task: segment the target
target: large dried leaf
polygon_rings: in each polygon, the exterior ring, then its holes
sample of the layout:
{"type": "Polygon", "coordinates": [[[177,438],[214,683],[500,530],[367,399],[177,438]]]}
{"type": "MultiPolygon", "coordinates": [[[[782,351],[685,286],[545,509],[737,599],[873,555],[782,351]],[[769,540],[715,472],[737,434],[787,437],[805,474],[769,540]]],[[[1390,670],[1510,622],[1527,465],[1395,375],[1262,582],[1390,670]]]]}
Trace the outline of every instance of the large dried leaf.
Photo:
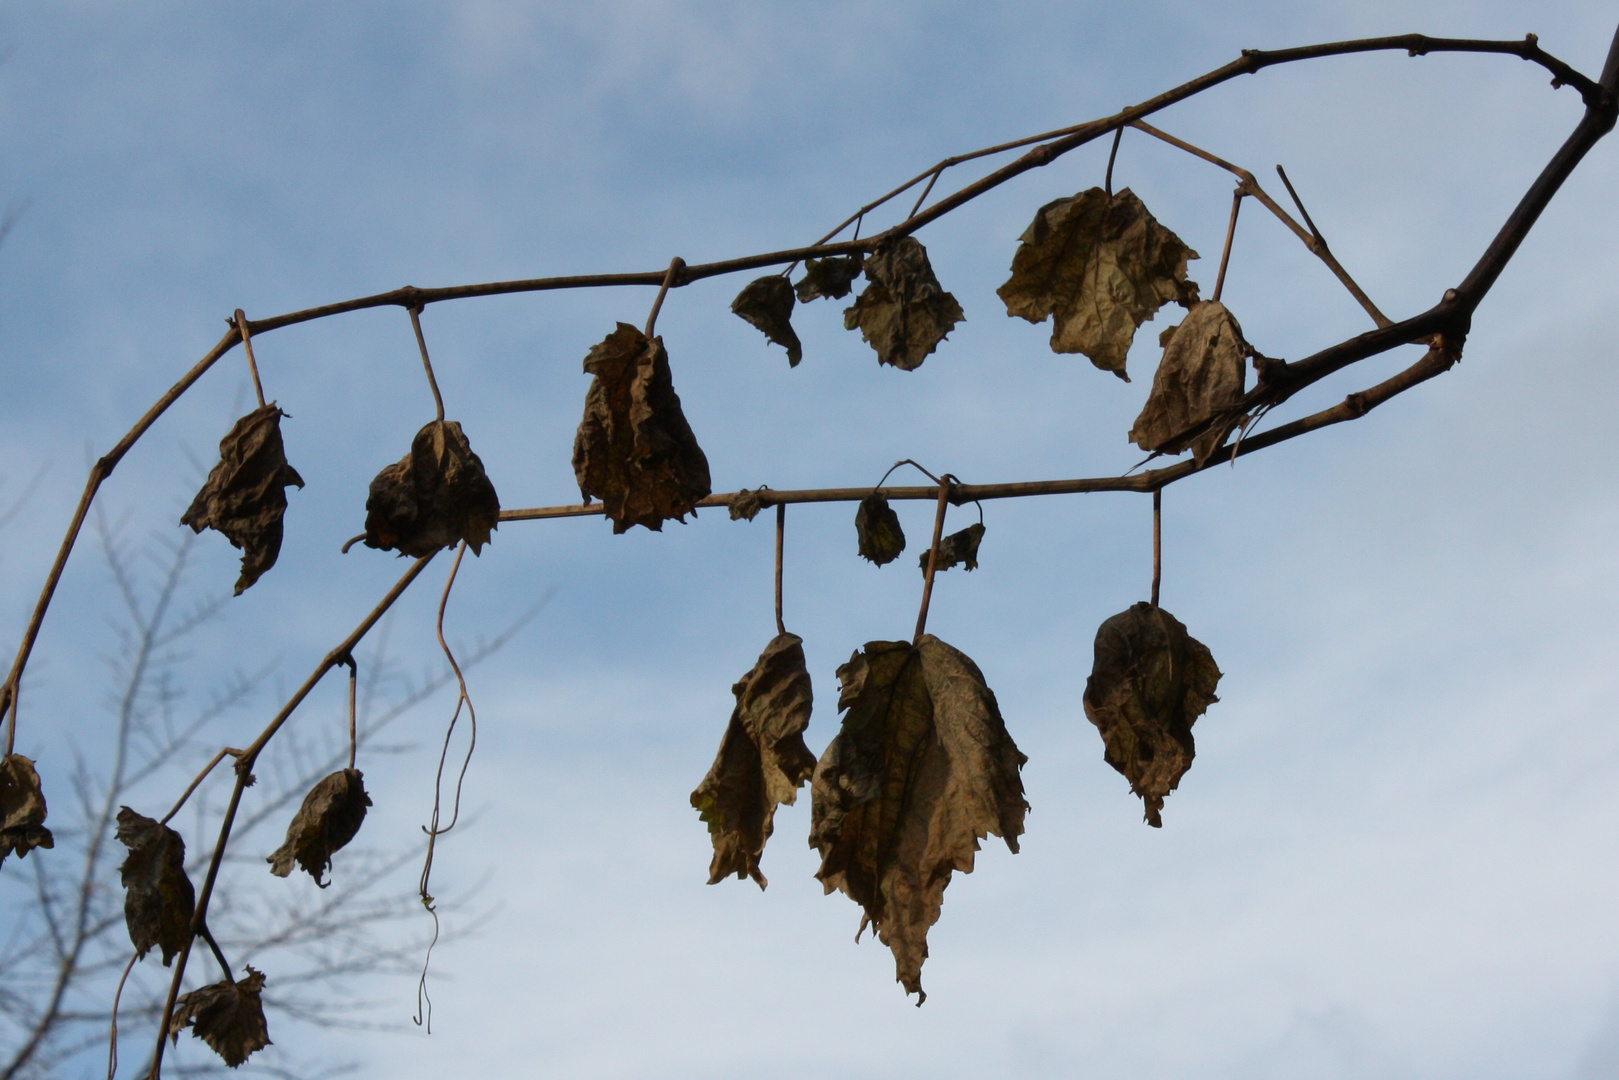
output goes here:
{"type": "Polygon", "coordinates": [[[1023,234],[1012,264],[1012,276],[998,291],[1010,314],[1037,323],[1055,315],[1050,348],[1059,353],[1081,352],[1097,366],[1127,380],[1126,360],[1136,329],[1169,300],[1191,305],[1197,298],[1197,285],[1186,279],[1187,261],[1199,257],[1172,232],[1158,223],[1128,188],[1110,197],[1099,187],[1043,205],[1023,234]]]}
{"type": "MultiPolygon", "coordinates": [[[[977,569],[977,553],[986,528],[981,522],[941,538],[935,572],[944,571],[963,564],[966,571],[977,569]]],[[[919,562],[923,574],[927,572],[930,550],[920,553],[919,562]]]]}
{"type": "Polygon", "coordinates": [[[117,817],[116,838],[130,850],[119,871],[126,894],[124,908],[127,930],[138,955],[142,957],[155,945],[161,949],[163,964],[168,967],[174,954],[183,950],[192,937],[191,926],[194,910],[194,889],[185,871],[185,845],[181,836],[169,827],[122,806],[117,817]]]}
{"type": "Polygon", "coordinates": [[[43,824],[47,816],[47,806],[33,760],[19,754],[9,754],[0,759],[0,863],[14,851],[20,859],[35,848],[54,848],[54,837],[43,824]]]}
{"type": "Polygon", "coordinates": [[[323,889],[330,883],[321,880],[331,865],[331,855],[351,841],[358,831],[372,803],[364,788],[360,770],[350,768],[337,771],[323,778],[307,794],[288,829],[283,845],[267,858],[276,876],[289,877],[295,863],[305,869],[323,889]]]}
{"type": "Polygon", "coordinates": [[[1015,853],[1027,808],[1019,772],[1025,760],[1004,727],[994,695],[971,659],[929,634],[917,648],[906,642],[871,642],[840,668],[842,727],[817,764],[812,783],[811,845],[820,851],[823,863],[817,874],[828,893],[838,888],[860,904],[868,921],[895,956],[898,981],[924,1001],[919,972],[927,956],[926,932],[940,915],[943,893],[954,871],[971,872],[981,838],[1000,835],[1015,853]]]}
{"type": "Polygon", "coordinates": [[[812,688],[800,637],[784,632],[770,642],[751,671],[732,687],[737,701],[714,763],[689,800],[708,825],[714,849],[709,880],[711,885],[732,874],[752,877],[762,889],[768,884],[759,867],[762,851],[773,830],[773,816],[777,805],[795,803],[797,789],[813,772],[817,761],[801,738],[812,712],[812,688]]]}
{"type": "Polygon", "coordinates": [[[1130,433],[1130,439],[1143,450],[1179,453],[1191,445],[1199,466],[1223,443],[1238,419],[1234,415],[1193,441],[1178,436],[1217,414],[1228,414],[1244,397],[1246,360],[1251,351],[1235,318],[1221,302],[1211,301],[1194,304],[1181,324],[1163,331],[1164,354],[1155,375],[1152,390],[1130,433]]]}
{"type": "Polygon", "coordinates": [[[271,1044],[268,1034],[261,997],[266,976],[249,965],[247,976],[233,983],[225,982],[208,985],[183,995],[176,1001],[168,1032],[173,1042],[177,1043],[180,1034],[188,1026],[233,1069],[239,1066],[253,1053],[271,1044]]]}
{"type": "Polygon", "coordinates": [[[793,287],[787,279],[779,275],[769,275],[750,282],[733,301],[731,308],[734,313],[764,333],[771,342],[786,348],[790,366],[796,367],[803,357],[801,343],[789,320],[795,303],[793,287]]]}
{"type": "Polygon", "coordinates": [[[284,488],[291,486],[304,487],[304,481],[286,461],[279,421],[285,414],[272,402],[240,418],[220,443],[220,458],[180,522],[199,533],[207,527],[217,530],[242,552],[241,572],[234,591],[238,596],[276,563],[283,538],[283,517],[288,504],[284,488]]]}
{"type": "Polygon", "coordinates": [[[845,312],[845,329],[860,329],[864,338],[877,351],[879,362],[908,370],[917,369],[956,324],[964,319],[963,311],[953,295],[943,290],[934,274],[923,245],[911,236],[898,236],[882,243],[863,266],[869,285],[845,312]]]}
{"type": "Polygon", "coordinates": [[[1192,762],[1195,750],[1191,727],[1217,698],[1214,693],[1221,674],[1208,648],[1189,635],[1184,625],[1166,611],[1142,601],[1102,623],[1096,637],[1094,667],[1083,696],[1084,712],[1104,738],[1105,760],[1130,781],[1132,792],[1143,799],[1146,822],[1160,828],[1164,797],[1174,790],[1192,762]]]}
{"type": "Polygon", "coordinates": [[[854,255],[821,259],[808,259],[804,261],[805,275],[796,286],[798,300],[805,303],[818,298],[841,299],[849,294],[854,280],[862,273],[864,257],[858,253],[854,255]]]}
{"type": "Polygon", "coordinates": [[[500,507],[497,493],[458,422],[434,420],[421,428],[412,441],[410,452],[398,462],[383,469],[371,483],[366,505],[365,544],[369,547],[396,551],[412,557],[422,558],[465,540],[477,555],[498,524],[500,507]]]}
{"type": "Polygon", "coordinates": [[[680,519],[711,491],[708,462],[683,414],[679,398],[674,389],[667,356],[661,337],[648,340],[638,328],[621,322],[615,331],[590,350],[584,362],[585,373],[594,375],[574,444],[573,466],[583,499],[600,498],[617,534],[637,524],[658,532],[665,519],[680,519]]]}
{"type": "Polygon", "coordinates": [[[859,505],[855,521],[860,555],[878,566],[891,562],[903,552],[906,542],[898,517],[885,498],[874,492],[863,499],[859,505]]]}

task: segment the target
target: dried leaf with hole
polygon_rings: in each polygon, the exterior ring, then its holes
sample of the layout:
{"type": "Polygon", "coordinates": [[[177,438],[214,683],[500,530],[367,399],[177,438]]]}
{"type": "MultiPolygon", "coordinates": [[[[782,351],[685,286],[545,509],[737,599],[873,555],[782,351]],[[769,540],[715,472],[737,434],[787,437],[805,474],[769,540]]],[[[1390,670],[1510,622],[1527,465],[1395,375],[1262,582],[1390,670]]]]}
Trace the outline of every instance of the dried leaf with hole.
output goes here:
{"type": "Polygon", "coordinates": [[[1197,300],[1197,285],[1186,279],[1187,261],[1199,257],[1172,232],[1158,223],[1128,188],[1110,197],[1099,187],[1043,205],[1022,236],[1012,264],[1012,276],[998,291],[1010,314],[1037,323],[1055,315],[1050,348],[1059,353],[1081,352],[1097,366],[1127,380],[1126,360],[1136,329],[1169,300],[1189,305],[1197,300]]]}
{"type": "MultiPolygon", "coordinates": [[[[963,564],[966,571],[977,569],[977,553],[986,528],[981,522],[941,538],[935,572],[944,571],[963,564]]],[[[927,572],[930,551],[921,552],[919,563],[923,574],[927,572]]]]}
{"type": "Polygon", "coordinates": [[[1245,394],[1246,359],[1252,350],[1243,337],[1240,325],[1221,302],[1211,301],[1195,304],[1180,325],[1166,329],[1161,336],[1165,352],[1154,377],[1152,390],[1130,433],[1130,440],[1144,450],[1178,454],[1191,445],[1198,465],[1203,465],[1242,419],[1233,411],[1245,394]],[[1215,416],[1227,417],[1217,426],[1192,441],[1181,434],[1215,416]]]}
{"type": "Polygon", "coordinates": [[[892,561],[905,549],[905,538],[897,515],[884,497],[874,492],[863,499],[858,507],[855,521],[858,541],[858,554],[880,567],[892,561]]]}
{"type": "Polygon", "coordinates": [[[731,311],[764,333],[770,341],[786,348],[790,366],[796,367],[803,357],[801,343],[789,320],[795,303],[794,291],[790,282],[778,273],[752,280],[733,300],[731,311]]]}
{"type": "Polygon", "coordinates": [[[33,759],[14,753],[0,758],[0,864],[14,851],[20,859],[36,848],[54,848],[54,837],[43,824],[47,816],[47,807],[33,759]]]}
{"type": "Polygon", "coordinates": [[[845,329],[860,329],[863,337],[876,350],[879,362],[910,371],[920,366],[955,325],[964,319],[963,311],[953,295],[943,290],[936,278],[923,245],[911,236],[898,236],[883,242],[863,266],[869,285],[845,312],[845,329]]]}
{"type": "Polygon", "coordinates": [[[708,826],[714,850],[708,883],[713,884],[730,875],[751,876],[763,890],[768,883],[759,866],[762,851],[773,830],[773,815],[778,804],[794,804],[797,790],[815,770],[816,760],[801,738],[811,716],[813,695],[800,637],[785,632],[775,637],[761,654],[754,668],[731,688],[737,701],[714,763],[689,800],[708,826]]]}
{"type": "Polygon", "coordinates": [[[731,520],[746,520],[751,522],[763,508],[759,494],[767,489],[761,488],[756,491],[745,489],[739,490],[730,500],[728,504],[728,510],[731,520]]]}
{"type": "Polygon", "coordinates": [[[863,268],[864,257],[859,253],[848,256],[832,257],[817,260],[812,258],[804,260],[805,276],[796,284],[797,299],[804,304],[818,298],[841,299],[850,293],[853,281],[860,276],[863,268]]]}
{"type": "Polygon", "coordinates": [[[465,540],[476,555],[498,525],[500,508],[497,493],[458,422],[434,420],[422,427],[413,439],[411,449],[400,461],[384,468],[371,483],[366,506],[365,545],[421,559],[465,540]]]}
{"type": "Polygon", "coordinates": [[[289,877],[295,863],[305,869],[322,889],[330,884],[321,878],[332,865],[332,854],[347,845],[357,833],[372,802],[364,789],[361,771],[351,768],[337,771],[323,778],[307,794],[288,829],[284,843],[267,860],[276,876],[289,877]]]}
{"type": "Polygon", "coordinates": [[[1221,674],[1208,648],[1189,635],[1184,625],[1166,611],[1142,601],[1105,621],[1097,632],[1093,672],[1087,682],[1083,703],[1086,716],[1099,730],[1104,742],[1105,760],[1130,781],[1132,792],[1143,799],[1147,823],[1160,828],[1164,798],[1174,790],[1192,762],[1195,750],[1191,727],[1213,702],[1221,674]]]}
{"type": "Polygon", "coordinates": [[[283,518],[288,504],[285,487],[304,487],[304,480],[287,462],[279,422],[285,414],[272,402],[240,418],[219,444],[220,458],[179,523],[198,533],[210,527],[224,535],[234,547],[242,550],[241,571],[233,592],[238,596],[277,562],[283,538],[283,518]]]}
{"type": "Polygon", "coordinates": [[[657,532],[665,519],[683,519],[711,490],[708,462],[682,412],[680,400],[673,387],[668,358],[661,337],[648,340],[638,328],[621,322],[613,333],[591,349],[584,361],[584,371],[594,376],[574,443],[573,466],[583,499],[600,498],[617,534],[638,524],[657,532]]]}
{"type": "Polygon", "coordinates": [[[235,982],[222,982],[205,986],[181,996],[176,1000],[168,1031],[172,1041],[177,1044],[180,1033],[188,1027],[222,1058],[228,1067],[237,1068],[252,1054],[270,1044],[261,998],[266,976],[249,965],[247,976],[235,982]]]}
{"type": "Polygon", "coordinates": [[[919,644],[872,641],[840,668],[842,728],[820,758],[813,777],[811,843],[822,855],[819,877],[827,893],[837,888],[861,905],[865,917],[895,956],[898,981],[924,1001],[919,972],[928,954],[926,935],[940,914],[943,893],[954,871],[971,872],[981,838],[1000,835],[1015,853],[1027,808],[1019,771],[1026,760],[1007,732],[994,696],[976,665],[965,655],[929,634],[919,644]]]}
{"type": "Polygon", "coordinates": [[[185,871],[185,844],[178,832],[125,806],[117,814],[116,838],[130,850],[120,869],[121,881],[126,890],[124,909],[126,925],[137,955],[143,957],[155,945],[161,949],[163,966],[169,966],[173,956],[183,950],[192,937],[191,923],[194,912],[194,889],[185,871]]]}

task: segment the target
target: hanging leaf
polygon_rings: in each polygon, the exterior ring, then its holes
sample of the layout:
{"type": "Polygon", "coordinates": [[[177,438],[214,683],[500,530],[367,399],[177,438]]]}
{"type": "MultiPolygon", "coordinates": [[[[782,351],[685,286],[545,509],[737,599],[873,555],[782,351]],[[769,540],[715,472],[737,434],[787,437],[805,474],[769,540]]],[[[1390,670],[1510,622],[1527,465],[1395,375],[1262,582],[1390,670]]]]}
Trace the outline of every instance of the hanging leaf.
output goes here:
{"type": "Polygon", "coordinates": [[[295,863],[307,871],[322,889],[328,886],[321,878],[332,865],[332,854],[347,845],[357,833],[372,802],[364,789],[361,771],[350,768],[337,771],[323,778],[307,794],[288,829],[283,845],[267,858],[276,876],[289,877],[295,863]]]}
{"type": "Polygon", "coordinates": [[[787,351],[790,366],[796,367],[802,359],[802,345],[789,320],[795,303],[793,286],[786,278],[773,274],[751,281],[737,296],[731,306],[733,312],[763,332],[771,342],[782,345],[787,351]]]}
{"type": "Polygon", "coordinates": [[[762,488],[757,491],[745,489],[738,491],[731,499],[728,504],[728,510],[731,520],[746,520],[751,522],[763,508],[759,493],[766,489],[762,488]]]}
{"type": "Polygon", "coordinates": [[[1130,190],[1123,190],[1110,197],[1099,187],[1043,205],[1023,234],[1012,264],[1012,276],[998,291],[1010,314],[1038,323],[1055,314],[1051,348],[1058,353],[1081,352],[1097,366],[1127,380],[1126,360],[1136,329],[1169,300],[1189,305],[1197,300],[1197,285],[1186,279],[1187,261],[1199,257],[1172,232],[1158,223],[1130,190]]]}
{"type": "Polygon", "coordinates": [[[811,843],[823,856],[818,876],[828,893],[838,888],[863,907],[862,931],[869,922],[895,955],[898,982],[924,1001],[919,972],[927,956],[926,932],[940,915],[943,894],[953,871],[971,872],[981,838],[999,835],[1015,853],[1027,808],[1019,772],[1026,760],[1005,729],[994,695],[971,659],[929,634],[915,647],[906,642],[871,641],[840,668],[842,728],[821,757],[813,777],[811,843]]]}
{"type": "Polygon", "coordinates": [[[181,996],[176,1000],[168,1031],[173,1042],[177,1044],[180,1033],[188,1026],[233,1069],[239,1066],[253,1053],[270,1045],[261,997],[266,976],[249,965],[245,968],[249,975],[233,983],[222,982],[205,986],[181,996]]]}
{"type": "Polygon", "coordinates": [[[850,293],[853,281],[862,273],[864,257],[858,253],[853,255],[820,259],[808,259],[804,261],[805,275],[796,286],[797,297],[800,302],[805,303],[818,298],[841,299],[850,293]]]}
{"type": "Polygon", "coordinates": [[[1164,798],[1175,789],[1194,758],[1193,724],[1217,698],[1214,692],[1222,675],[1207,647],[1189,635],[1184,625],[1167,612],[1142,601],[1102,623],[1096,637],[1094,667],[1083,696],[1084,712],[1104,738],[1105,760],[1130,781],[1132,792],[1143,799],[1147,823],[1160,828],[1164,798]]]}
{"type": "Polygon", "coordinates": [[[763,890],[768,883],[759,866],[762,851],[773,830],[773,815],[778,804],[794,804],[797,790],[813,772],[817,761],[801,738],[812,712],[812,688],[800,637],[784,632],[770,642],[751,671],[731,688],[737,701],[713,765],[689,800],[709,828],[714,849],[709,881],[711,885],[730,875],[751,876],[763,890]]]}
{"type": "Polygon", "coordinates": [[[880,567],[892,561],[905,550],[905,538],[897,515],[885,498],[874,492],[863,499],[859,505],[855,521],[860,555],[880,567]]]}
{"type": "Polygon", "coordinates": [[[19,754],[9,754],[0,759],[0,864],[14,851],[20,859],[35,848],[54,848],[54,837],[43,824],[47,816],[47,806],[33,760],[19,754]]]}
{"type": "Polygon", "coordinates": [[[185,871],[185,843],[175,830],[123,806],[117,815],[116,838],[130,850],[120,869],[121,881],[126,890],[124,909],[127,929],[138,956],[143,957],[155,945],[161,949],[163,966],[169,966],[173,956],[183,950],[192,937],[191,924],[194,912],[194,889],[185,871]]]}
{"type": "Polygon", "coordinates": [[[845,329],[860,329],[863,337],[877,351],[879,362],[911,371],[918,367],[965,315],[953,295],[943,290],[933,272],[923,245],[911,236],[898,236],[883,242],[863,266],[869,283],[853,305],[845,310],[845,329]]]}
{"type": "MultiPolygon", "coordinates": [[[[965,564],[963,569],[970,571],[977,568],[977,552],[986,529],[982,523],[975,523],[971,526],[941,538],[935,572],[951,569],[960,564],[965,564]]],[[[923,573],[927,572],[929,551],[923,551],[918,559],[923,573]]]]}
{"type": "Polygon", "coordinates": [[[276,563],[283,538],[283,517],[288,504],[284,488],[305,485],[297,471],[287,464],[279,420],[286,415],[272,402],[240,418],[220,443],[220,458],[179,523],[198,533],[209,527],[219,531],[242,553],[240,574],[234,592],[238,596],[276,563]]]}
{"type": "Polygon", "coordinates": [[[617,534],[637,524],[658,532],[664,519],[681,519],[711,492],[708,462],[686,420],[673,385],[667,354],[660,336],[649,341],[636,327],[620,322],[614,332],[590,350],[584,362],[585,373],[594,375],[574,444],[573,466],[583,499],[600,498],[617,534]]]}
{"type": "Polygon", "coordinates": [[[499,498],[458,422],[434,420],[421,428],[412,441],[410,452],[398,462],[384,468],[371,483],[366,505],[365,546],[422,558],[465,540],[477,555],[499,521],[499,498]]]}
{"type": "Polygon", "coordinates": [[[1245,389],[1246,359],[1251,352],[1238,323],[1222,302],[1212,301],[1194,304],[1181,324],[1167,329],[1160,336],[1165,352],[1154,377],[1152,392],[1130,432],[1130,440],[1144,450],[1178,454],[1191,445],[1198,465],[1203,465],[1242,419],[1231,411],[1242,401],[1245,389]],[[1230,414],[1226,420],[1193,441],[1178,436],[1194,426],[1220,414],[1230,414]]]}

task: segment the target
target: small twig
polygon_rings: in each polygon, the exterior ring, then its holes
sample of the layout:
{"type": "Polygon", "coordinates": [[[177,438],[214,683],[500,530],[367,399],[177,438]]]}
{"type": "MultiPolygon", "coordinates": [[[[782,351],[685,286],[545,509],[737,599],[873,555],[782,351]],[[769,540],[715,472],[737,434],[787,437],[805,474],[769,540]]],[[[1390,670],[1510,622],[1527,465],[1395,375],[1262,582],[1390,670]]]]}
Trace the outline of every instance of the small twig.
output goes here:
{"type": "Polygon", "coordinates": [[[1282,165],[1279,163],[1274,167],[1310,232],[1325,247],[1326,242],[1324,237],[1309,215],[1294,187],[1291,183],[1282,165]]]}
{"type": "Polygon", "coordinates": [[[776,508],[775,559],[774,592],[776,624],[779,636],[786,633],[783,617],[783,560],[786,504],[777,503],[776,508]]]}
{"type": "Polygon", "coordinates": [[[907,216],[907,220],[914,217],[920,209],[942,173],[943,166],[932,173],[926,185],[914,204],[910,212],[907,216]]]}
{"type": "Polygon", "coordinates": [[[1233,195],[1231,212],[1218,271],[1216,284],[1210,299],[1217,302],[1222,294],[1240,209],[1245,193],[1240,184],[1233,195]]]}
{"type": "Polygon", "coordinates": [[[1114,136],[1110,150],[1106,168],[1104,189],[1107,195],[1111,198],[1113,191],[1112,182],[1115,160],[1122,138],[1124,126],[1122,125],[1115,129],[1114,136]]]}
{"type": "Polygon", "coordinates": [[[886,471],[872,490],[880,489],[883,484],[894,470],[906,465],[910,465],[920,471],[937,485],[941,485],[945,482],[914,460],[907,458],[897,462],[886,471]]]}
{"type": "Polygon", "coordinates": [[[434,373],[419,318],[422,308],[419,304],[407,308],[409,314],[426,374],[435,402],[438,421],[442,422],[445,418],[445,411],[442,397],[434,373]]]}
{"type": "Polygon", "coordinates": [[[1162,562],[1161,517],[1162,488],[1155,488],[1152,494],[1153,528],[1153,558],[1151,592],[1151,604],[1155,609],[1159,607],[1162,562]]]}
{"type": "Polygon", "coordinates": [[[140,953],[132,953],[118,983],[111,1011],[109,1038],[108,1080],[114,1080],[118,1063],[118,1013],[122,992],[135,963],[139,958],[140,953]]]}
{"type": "Polygon", "coordinates": [[[239,758],[243,755],[244,751],[229,747],[220,750],[192,781],[173,807],[160,819],[159,824],[167,824],[182,808],[200,784],[227,755],[239,758]]]}
{"type": "Polygon", "coordinates": [[[242,309],[238,308],[234,313],[234,324],[240,335],[250,370],[258,402],[260,408],[265,407],[266,401],[253,349],[249,323],[242,309]]]}
{"type": "Polygon", "coordinates": [[[649,339],[653,338],[656,321],[666,296],[672,285],[677,284],[679,278],[686,265],[683,259],[677,256],[671,260],[649,314],[643,335],[649,339]]]}
{"type": "Polygon", "coordinates": [[[913,642],[913,646],[919,646],[925,629],[938,559],[938,555],[953,477],[947,474],[939,483],[936,515],[924,581],[924,587],[913,642]]]}

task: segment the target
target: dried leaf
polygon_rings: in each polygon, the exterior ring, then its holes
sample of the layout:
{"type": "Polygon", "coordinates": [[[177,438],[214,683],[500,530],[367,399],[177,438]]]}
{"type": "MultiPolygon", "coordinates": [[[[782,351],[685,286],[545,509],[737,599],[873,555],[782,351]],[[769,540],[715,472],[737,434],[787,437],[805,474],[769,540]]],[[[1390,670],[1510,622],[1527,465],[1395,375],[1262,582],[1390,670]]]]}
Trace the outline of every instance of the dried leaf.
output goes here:
{"type": "Polygon", "coordinates": [[[981,838],[1000,835],[1015,853],[1027,808],[1019,772],[1025,760],[1004,727],[994,695],[971,659],[929,634],[915,648],[908,642],[870,642],[840,669],[842,727],[817,764],[812,783],[811,845],[820,851],[823,863],[817,874],[827,893],[839,888],[863,907],[864,916],[895,955],[898,981],[924,1001],[919,971],[927,956],[926,932],[940,915],[943,894],[953,871],[971,872],[981,838]]]}
{"type": "Polygon", "coordinates": [[[853,281],[862,273],[864,257],[858,253],[854,255],[821,259],[808,259],[804,261],[805,275],[796,286],[798,301],[805,303],[818,298],[841,299],[850,293],[853,281]]]}
{"type": "Polygon", "coordinates": [[[777,273],[752,280],[738,295],[730,306],[733,312],[763,332],[771,342],[782,345],[787,351],[790,366],[796,367],[802,358],[802,345],[789,319],[795,303],[793,287],[787,279],[777,273]]]}
{"type": "Polygon", "coordinates": [[[801,738],[812,712],[812,688],[800,637],[785,632],[771,640],[752,670],[731,688],[737,701],[714,763],[689,800],[708,825],[714,849],[709,884],[717,883],[728,875],[751,876],[762,889],[768,884],[758,865],[771,832],[776,805],[795,803],[796,791],[815,770],[816,760],[801,738]]]}
{"type": "Polygon", "coordinates": [[[0,759],[0,863],[14,851],[20,859],[35,848],[54,848],[54,837],[43,824],[47,816],[47,806],[33,760],[19,754],[9,754],[0,759]]]}
{"type": "MultiPolygon", "coordinates": [[[[970,571],[977,568],[977,552],[986,529],[982,523],[976,523],[942,538],[940,542],[935,572],[947,570],[964,563],[964,569],[970,571]]],[[[929,551],[923,551],[918,559],[923,573],[927,572],[929,551]]]]}
{"type": "Polygon", "coordinates": [[[242,552],[241,571],[234,592],[238,596],[276,563],[283,538],[283,517],[288,504],[284,488],[291,486],[304,487],[304,480],[286,461],[280,425],[284,413],[272,402],[240,418],[220,443],[220,458],[179,523],[199,533],[207,527],[217,530],[242,552]]]}
{"type": "Polygon", "coordinates": [[[1243,337],[1240,325],[1221,302],[1211,301],[1194,304],[1181,324],[1163,331],[1164,354],[1155,375],[1152,390],[1130,433],[1130,439],[1142,449],[1177,454],[1192,445],[1197,463],[1201,466],[1224,441],[1241,416],[1232,414],[1226,421],[1192,441],[1176,436],[1218,414],[1230,414],[1244,397],[1246,361],[1251,349],[1243,337]]]}
{"type": "Polygon", "coordinates": [[[275,875],[285,877],[290,875],[295,862],[306,870],[322,889],[329,885],[321,879],[332,863],[331,855],[349,843],[357,833],[372,803],[364,788],[361,771],[350,768],[329,774],[316,784],[306,796],[288,829],[283,845],[267,858],[275,875]]]}
{"type": "Polygon", "coordinates": [[[863,499],[859,505],[855,521],[860,555],[879,566],[895,560],[905,547],[905,538],[898,517],[885,498],[874,492],[863,499]]]}
{"type": "Polygon", "coordinates": [[[175,1004],[168,1032],[174,1044],[188,1026],[233,1069],[239,1066],[253,1053],[271,1044],[260,996],[266,976],[249,965],[245,968],[249,975],[233,983],[225,982],[208,985],[180,996],[175,1004]]]}
{"type": "Polygon", "coordinates": [[[366,505],[365,546],[422,558],[465,540],[477,555],[499,521],[499,498],[458,422],[434,420],[421,428],[412,441],[410,452],[398,462],[384,468],[371,483],[366,505]]]}
{"type": "Polygon", "coordinates": [[[1195,750],[1191,727],[1208,706],[1218,700],[1214,693],[1221,674],[1208,648],[1189,635],[1184,625],[1167,612],[1142,601],[1105,621],[1096,635],[1094,669],[1087,682],[1083,703],[1086,715],[1099,730],[1104,742],[1105,760],[1130,781],[1132,792],[1143,799],[1147,823],[1160,828],[1164,797],[1174,790],[1193,760],[1195,750]]]}
{"type": "Polygon", "coordinates": [[[1186,279],[1187,261],[1199,257],[1172,232],[1158,223],[1130,190],[1123,190],[1110,197],[1099,187],[1043,205],[1023,234],[1012,264],[1012,276],[998,291],[1010,314],[1037,323],[1055,315],[1050,347],[1057,353],[1085,353],[1099,369],[1111,371],[1127,381],[1126,360],[1136,329],[1169,300],[1189,305],[1197,300],[1197,285],[1186,279]]]}
{"type": "Polygon", "coordinates": [[[161,948],[163,965],[168,966],[173,956],[183,950],[192,937],[191,924],[194,911],[194,889],[185,871],[185,845],[181,836],[174,830],[125,806],[117,814],[116,838],[130,850],[119,871],[126,894],[124,908],[127,930],[138,955],[142,957],[155,945],[161,948]]]}
{"type": "Polygon", "coordinates": [[[584,362],[585,373],[594,375],[574,444],[573,466],[583,499],[600,498],[617,534],[637,524],[658,532],[664,519],[682,519],[711,491],[708,463],[686,420],[673,385],[667,355],[661,337],[648,340],[636,327],[620,322],[614,332],[591,349],[584,362]]]}
{"type": "Polygon", "coordinates": [[[845,312],[845,329],[861,329],[863,338],[877,351],[879,362],[911,371],[918,367],[965,315],[953,295],[943,290],[933,272],[923,245],[911,236],[898,236],[882,243],[864,265],[868,286],[845,312]]]}
{"type": "Polygon", "coordinates": [[[731,499],[728,505],[728,509],[731,520],[746,520],[751,522],[763,508],[759,493],[766,489],[762,488],[757,491],[743,489],[737,492],[731,499]]]}

